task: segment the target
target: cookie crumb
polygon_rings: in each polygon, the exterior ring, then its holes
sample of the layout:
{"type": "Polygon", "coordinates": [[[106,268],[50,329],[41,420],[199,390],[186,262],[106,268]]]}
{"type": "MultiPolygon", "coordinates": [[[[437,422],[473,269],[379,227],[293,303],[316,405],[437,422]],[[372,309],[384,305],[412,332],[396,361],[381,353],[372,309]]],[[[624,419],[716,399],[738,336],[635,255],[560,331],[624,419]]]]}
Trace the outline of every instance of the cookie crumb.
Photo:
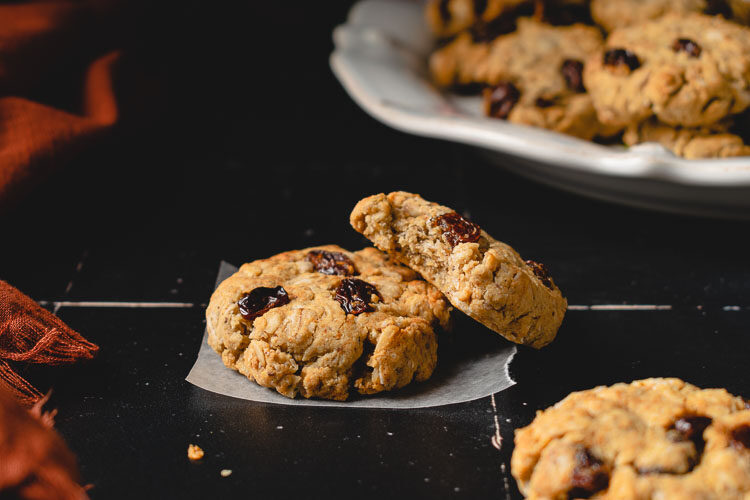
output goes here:
{"type": "Polygon", "coordinates": [[[225,478],[231,475],[232,474],[232,470],[228,469],[222,469],[220,472],[221,477],[223,477],[225,478]]]}
{"type": "Polygon", "coordinates": [[[202,448],[197,445],[189,444],[187,452],[188,459],[195,461],[200,460],[204,457],[204,452],[202,448]]]}

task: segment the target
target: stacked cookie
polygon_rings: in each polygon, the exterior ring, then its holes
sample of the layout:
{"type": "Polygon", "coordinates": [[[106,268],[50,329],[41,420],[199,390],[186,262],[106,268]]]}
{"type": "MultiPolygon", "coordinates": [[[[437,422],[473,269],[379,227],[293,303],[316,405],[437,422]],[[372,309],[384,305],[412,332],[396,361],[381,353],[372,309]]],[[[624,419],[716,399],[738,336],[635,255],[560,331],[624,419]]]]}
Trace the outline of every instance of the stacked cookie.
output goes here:
{"type": "Polygon", "coordinates": [[[374,195],[359,202],[351,214],[351,225],[376,245],[353,253],[334,245],[291,251],[243,265],[238,272],[220,284],[212,296],[206,312],[208,344],[221,355],[223,363],[262,386],[272,388],[284,396],[346,400],[352,390],[364,395],[400,388],[413,381],[425,381],[433,374],[437,361],[437,331],[449,329],[452,305],[511,341],[539,348],[554,340],[568,304],[542,264],[523,260],[511,247],[492,238],[479,227],[452,210],[407,192],[374,195]]]}
{"type": "Polygon", "coordinates": [[[657,0],[527,1],[431,0],[427,5],[426,19],[440,40],[428,63],[432,77],[440,87],[465,92],[482,90],[484,111],[487,116],[553,130],[589,140],[623,141],[627,146],[655,141],[686,159],[750,155],[750,148],[736,130],[750,104],[750,30],[745,24],[750,20],[750,1],[721,2],[701,0],[657,0]]]}

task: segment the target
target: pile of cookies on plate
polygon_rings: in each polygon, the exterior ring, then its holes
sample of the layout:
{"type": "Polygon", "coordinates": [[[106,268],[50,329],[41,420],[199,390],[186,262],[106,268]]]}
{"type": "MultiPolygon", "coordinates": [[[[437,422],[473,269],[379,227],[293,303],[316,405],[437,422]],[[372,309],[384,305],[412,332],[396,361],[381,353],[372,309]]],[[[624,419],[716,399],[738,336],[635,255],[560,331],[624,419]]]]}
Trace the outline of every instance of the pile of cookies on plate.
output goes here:
{"type": "Polygon", "coordinates": [[[351,214],[351,225],[376,245],[353,253],[334,245],[291,251],[243,265],[238,272],[221,283],[212,296],[206,312],[208,344],[221,355],[224,364],[260,384],[293,399],[296,395],[344,401],[352,390],[364,395],[400,388],[414,381],[428,380],[437,365],[437,331],[450,329],[452,308],[456,308],[513,342],[540,348],[554,339],[568,305],[543,264],[523,260],[511,247],[492,238],[477,225],[452,210],[405,191],[371,196],[360,201],[351,214]]]}
{"type": "Polygon", "coordinates": [[[426,20],[439,41],[429,60],[430,73],[437,86],[462,93],[482,93],[484,114],[514,123],[541,127],[588,140],[631,146],[647,142],[658,142],[677,155],[690,159],[750,156],[750,148],[742,137],[749,123],[745,113],[750,103],[750,0],[430,0],[426,6],[426,20]]]}
{"type": "MultiPolygon", "coordinates": [[[[212,296],[206,312],[208,344],[219,353],[226,366],[287,397],[321,398],[345,401],[353,390],[364,396],[401,388],[414,381],[426,381],[436,368],[438,331],[450,329],[453,306],[509,340],[541,349],[554,339],[568,305],[543,264],[523,259],[509,246],[494,239],[477,225],[451,209],[406,192],[373,195],[358,202],[350,215],[351,226],[376,245],[353,253],[334,245],[292,251],[242,265],[239,271],[221,283],[212,296]]],[[[574,393],[538,415],[530,425],[517,430],[510,469],[522,493],[532,499],[608,498],[637,499],[750,499],[750,403],[721,389],[701,389],[677,379],[654,378],[574,393]]]]}

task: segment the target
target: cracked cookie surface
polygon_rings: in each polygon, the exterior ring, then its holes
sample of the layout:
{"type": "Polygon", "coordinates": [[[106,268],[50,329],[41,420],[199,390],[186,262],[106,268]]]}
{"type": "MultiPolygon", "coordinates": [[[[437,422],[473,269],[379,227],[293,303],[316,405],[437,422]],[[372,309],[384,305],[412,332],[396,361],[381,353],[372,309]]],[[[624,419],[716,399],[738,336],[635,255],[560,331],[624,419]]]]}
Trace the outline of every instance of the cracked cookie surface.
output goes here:
{"type": "Polygon", "coordinates": [[[358,202],[349,218],[352,226],[375,244],[379,248],[419,273],[441,291],[455,307],[511,341],[540,348],[553,340],[564,316],[567,303],[542,264],[524,260],[510,246],[496,240],[449,208],[425,200],[418,195],[404,192],[373,195],[358,202]]]}
{"type": "Polygon", "coordinates": [[[616,30],[610,35],[602,52],[594,55],[587,62],[584,69],[584,84],[591,95],[600,121],[613,126],[627,126],[655,116],[663,123],[674,126],[693,127],[713,124],[732,114],[740,113],[750,105],[750,29],[725,20],[721,17],[698,14],[668,14],[657,20],[616,30]]]}
{"type": "Polygon", "coordinates": [[[386,255],[373,248],[350,252],[333,244],[283,253],[270,258],[245,264],[233,275],[221,283],[212,296],[206,311],[208,344],[220,354],[225,365],[241,373],[262,386],[272,388],[287,397],[303,396],[339,400],[346,400],[351,390],[367,395],[399,388],[413,381],[424,381],[431,376],[437,361],[437,329],[450,327],[450,306],[444,296],[415,272],[393,261],[386,255]]]}
{"type": "Polygon", "coordinates": [[[701,389],[677,379],[654,378],[573,393],[552,407],[540,412],[529,426],[517,430],[510,469],[524,495],[530,499],[601,498],[642,500],[651,499],[730,499],[745,500],[750,497],[750,405],[742,398],[733,396],[723,389],[701,389]]]}

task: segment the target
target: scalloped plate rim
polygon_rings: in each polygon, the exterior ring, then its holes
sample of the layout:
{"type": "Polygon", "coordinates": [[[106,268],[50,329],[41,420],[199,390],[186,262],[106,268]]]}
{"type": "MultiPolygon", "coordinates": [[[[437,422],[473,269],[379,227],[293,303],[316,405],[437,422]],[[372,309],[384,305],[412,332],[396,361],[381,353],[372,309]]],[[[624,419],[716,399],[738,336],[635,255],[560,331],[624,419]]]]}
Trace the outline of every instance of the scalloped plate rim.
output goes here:
{"type": "MultiPolygon", "coordinates": [[[[363,86],[356,65],[367,61],[368,55],[346,45],[347,37],[341,35],[342,30],[355,37],[364,28],[353,21],[364,8],[389,8],[390,4],[399,3],[401,8],[409,3],[390,0],[362,0],[351,7],[347,22],[334,30],[334,50],[330,57],[330,64],[334,74],[355,102],[376,119],[398,130],[422,136],[443,139],[478,147],[552,166],[606,176],[647,179],[693,186],[740,188],[750,186],[750,157],[700,160],[686,160],[664,152],[662,146],[647,144],[634,148],[616,149],[565,136],[554,132],[521,125],[509,124],[512,128],[507,131],[492,125],[495,120],[468,116],[447,116],[439,114],[420,114],[383,100],[382,96],[374,95],[363,86]],[[567,149],[584,146],[596,146],[599,154],[592,152],[573,158],[567,149]],[[548,142],[545,148],[534,148],[523,151],[532,139],[547,137],[556,139],[548,142]],[[568,141],[565,148],[560,141],[568,141]]],[[[360,36],[359,41],[365,45],[372,43],[360,36]]],[[[442,96],[447,104],[449,98],[442,96]]],[[[367,25],[367,30],[376,29],[367,25]]]]}

